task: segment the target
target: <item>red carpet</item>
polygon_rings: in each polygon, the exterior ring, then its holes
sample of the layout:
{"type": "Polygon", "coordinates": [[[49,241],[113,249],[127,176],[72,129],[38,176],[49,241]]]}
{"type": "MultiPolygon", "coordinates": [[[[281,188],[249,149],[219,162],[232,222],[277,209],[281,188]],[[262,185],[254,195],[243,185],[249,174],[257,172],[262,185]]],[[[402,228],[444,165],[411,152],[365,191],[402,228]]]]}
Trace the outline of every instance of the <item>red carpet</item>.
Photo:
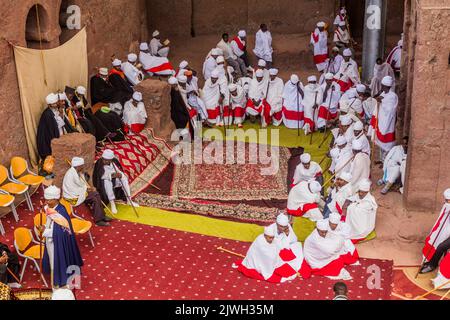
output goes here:
{"type": "MultiPolygon", "coordinates": [[[[276,285],[247,279],[230,266],[238,259],[219,252],[215,249],[220,246],[239,253],[245,253],[250,244],[175,231],[125,222],[115,221],[112,228],[94,228],[93,233],[96,244],[95,250],[90,245],[87,237],[80,237],[79,242],[85,265],[82,271],[82,289],[76,292],[77,298],[82,300],[95,299],[105,300],[128,299],[209,299],[269,299],[273,300],[290,299],[330,299],[333,293],[331,288],[335,282],[327,279],[314,277],[306,281],[298,280],[288,284],[276,285]]],[[[390,299],[392,279],[392,262],[376,260],[362,260],[362,266],[348,268],[354,279],[348,282],[351,299],[390,299]],[[369,276],[365,269],[374,264],[382,269],[381,290],[368,290],[366,283],[369,276]]],[[[17,224],[10,218],[4,220],[4,225],[7,232],[7,239],[0,240],[11,245],[13,229],[19,226],[31,226],[32,214],[21,206],[20,211],[21,222],[17,224]]],[[[23,283],[26,288],[37,288],[40,284],[38,274],[27,266],[23,283]]],[[[85,217],[87,212],[81,212],[85,217]]]]}

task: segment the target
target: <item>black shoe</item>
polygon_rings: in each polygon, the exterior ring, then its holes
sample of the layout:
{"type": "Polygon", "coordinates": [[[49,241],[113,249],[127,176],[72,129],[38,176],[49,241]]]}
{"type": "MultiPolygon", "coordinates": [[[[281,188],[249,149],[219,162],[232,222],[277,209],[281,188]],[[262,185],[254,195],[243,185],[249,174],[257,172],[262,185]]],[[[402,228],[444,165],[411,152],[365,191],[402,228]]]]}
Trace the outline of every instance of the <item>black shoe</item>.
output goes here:
{"type": "Polygon", "coordinates": [[[108,227],[111,225],[107,222],[103,221],[100,221],[95,224],[99,227],[108,227]]]}
{"type": "Polygon", "coordinates": [[[423,266],[419,273],[422,274],[424,274],[432,272],[437,268],[435,267],[434,267],[428,264],[427,264],[423,266]]]}
{"type": "Polygon", "coordinates": [[[110,218],[106,216],[105,217],[103,220],[103,221],[108,223],[113,221],[115,219],[110,218]]]}

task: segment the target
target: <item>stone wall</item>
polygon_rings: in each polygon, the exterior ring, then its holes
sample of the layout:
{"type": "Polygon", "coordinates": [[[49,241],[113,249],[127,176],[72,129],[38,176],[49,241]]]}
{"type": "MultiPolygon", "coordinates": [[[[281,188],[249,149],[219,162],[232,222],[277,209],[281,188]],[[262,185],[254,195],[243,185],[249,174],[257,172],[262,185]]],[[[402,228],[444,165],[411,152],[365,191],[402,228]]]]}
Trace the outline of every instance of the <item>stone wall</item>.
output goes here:
{"type": "MultiPolygon", "coordinates": [[[[2,15],[0,31],[0,81],[1,85],[0,96],[0,118],[2,122],[0,129],[1,140],[0,145],[0,163],[7,164],[12,156],[19,156],[28,157],[28,152],[23,124],[18,85],[12,47],[8,44],[8,40],[15,45],[27,46],[27,37],[29,47],[38,48],[38,36],[34,19],[29,19],[29,27],[27,32],[27,17],[30,10],[36,3],[40,5],[39,10],[41,21],[41,32],[43,36],[43,48],[54,48],[71,37],[74,32],[65,30],[62,34],[60,24],[60,12],[61,0],[23,0],[19,1],[7,0],[0,0],[0,8],[2,8],[2,15]]],[[[95,67],[105,65],[110,66],[111,55],[115,54],[122,59],[130,51],[136,51],[139,40],[147,38],[146,4],[144,0],[127,1],[123,0],[64,0],[64,6],[74,4],[80,6],[82,15],[81,22],[82,26],[87,25],[89,69],[92,74],[95,67]]]]}

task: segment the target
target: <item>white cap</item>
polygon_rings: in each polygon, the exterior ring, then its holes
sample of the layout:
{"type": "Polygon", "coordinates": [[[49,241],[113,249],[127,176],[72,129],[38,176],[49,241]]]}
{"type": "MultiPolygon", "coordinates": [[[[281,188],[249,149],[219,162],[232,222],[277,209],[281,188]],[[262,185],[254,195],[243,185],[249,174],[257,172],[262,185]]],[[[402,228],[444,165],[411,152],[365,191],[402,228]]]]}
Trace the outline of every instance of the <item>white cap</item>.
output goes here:
{"type": "Polygon", "coordinates": [[[328,73],[326,74],[325,75],[325,79],[328,80],[332,80],[334,77],[333,73],[328,73]]]}
{"type": "Polygon", "coordinates": [[[59,96],[53,93],[49,94],[46,98],[46,102],[48,106],[49,105],[57,103],[59,100],[59,96]]]}
{"type": "Polygon", "coordinates": [[[133,63],[137,61],[137,57],[138,58],[136,54],[132,53],[130,53],[127,58],[129,62],[133,63]]]}
{"type": "Polygon", "coordinates": [[[316,225],[316,228],[321,231],[328,231],[329,226],[329,222],[328,221],[323,219],[324,220],[319,220],[316,225]]]}
{"type": "Polygon", "coordinates": [[[53,185],[44,190],[44,199],[47,200],[59,200],[61,197],[61,189],[53,185]]]}
{"type": "Polygon", "coordinates": [[[114,152],[112,150],[108,149],[104,150],[104,151],[102,155],[102,158],[106,160],[113,160],[115,156],[114,152]]]}
{"type": "Polygon", "coordinates": [[[362,122],[361,121],[357,121],[354,125],[353,127],[354,131],[362,131],[364,128],[364,126],[362,122]]]}
{"type": "Polygon", "coordinates": [[[103,76],[108,76],[108,69],[106,68],[100,68],[99,70],[99,74],[103,76]]]}
{"type": "Polygon", "coordinates": [[[289,219],[285,214],[281,214],[279,215],[278,216],[276,222],[279,225],[283,227],[285,227],[289,225],[289,219]]]}
{"type": "Polygon", "coordinates": [[[211,51],[211,55],[215,55],[219,56],[220,54],[220,49],[218,48],[213,48],[211,51]]]}
{"type": "Polygon", "coordinates": [[[347,182],[351,182],[352,176],[353,175],[349,172],[344,171],[342,172],[338,175],[338,178],[347,182]]]}
{"type": "Polygon", "coordinates": [[[72,160],[71,164],[73,168],[81,166],[85,164],[85,160],[82,158],[78,157],[74,157],[72,160]]]}
{"type": "Polygon", "coordinates": [[[394,80],[393,79],[391,76],[387,76],[382,79],[382,85],[389,86],[387,87],[392,87],[393,85],[394,80]]]}
{"type": "Polygon", "coordinates": [[[265,227],[264,231],[264,235],[271,237],[274,237],[275,235],[275,229],[269,226],[267,227],[265,227]]]}
{"type": "Polygon", "coordinates": [[[132,98],[136,101],[141,102],[143,98],[142,93],[137,91],[135,93],[134,91],[132,98]]]}
{"type": "Polygon", "coordinates": [[[179,75],[178,78],[178,83],[183,83],[181,84],[187,83],[187,77],[184,75],[179,75]]]}
{"type": "Polygon", "coordinates": [[[292,74],[290,79],[291,83],[296,84],[300,83],[299,82],[299,78],[296,74],[292,74]]]}
{"type": "Polygon", "coordinates": [[[67,95],[63,92],[64,93],[59,93],[58,96],[60,101],[65,101],[67,99],[67,95]]]}
{"type": "Polygon", "coordinates": [[[313,75],[311,76],[309,76],[307,80],[309,81],[307,82],[317,82],[317,77],[313,75]]]}
{"type": "Polygon", "coordinates": [[[264,68],[265,68],[267,64],[265,60],[261,59],[258,61],[258,66],[264,68]]]}
{"type": "Polygon", "coordinates": [[[352,121],[352,119],[350,115],[345,115],[340,117],[340,121],[341,125],[346,126],[347,126],[351,125],[352,121]]]}
{"type": "Polygon", "coordinates": [[[219,78],[219,74],[218,70],[213,70],[211,74],[211,78],[215,78],[217,79],[219,78]]]}
{"type": "Polygon", "coordinates": [[[279,70],[275,68],[271,68],[270,70],[269,68],[269,73],[271,76],[275,76],[278,75],[279,71],[279,70]]]}
{"type": "Polygon", "coordinates": [[[232,83],[230,84],[229,84],[228,88],[230,92],[235,92],[233,91],[237,90],[237,85],[232,83]]]}
{"type": "Polygon", "coordinates": [[[446,190],[445,190],[444,194],[444,198],[448,200],[450,200],[450,188],[446,190]]]}
{"type": "Polygon", "coordinates": [[[309,181],[309,186],[312,193],[320,193],[322,191],[322,187],[320,183],[316,181],[311,181],[310,183],[309,181]]]}
{"type": "Polygon", "coordinates": [[[79,86],[76,88],[76,92],[81,95],[85,95],[87,91],[85,87],[81,86],[79,86]]]}
{"type": "Polygon", "coordinates": [[[264,77],[264,71],[260,69],[259,68],[256,72],[256,76],[257,78],[261,78],[264,77]]]}
{"type": "Polygon", "coordinates": [[[336,142],[337,146],[343,146],[347,144],[347,141],[345,137],[341,135],[337,137],[336,142]]]}
{"type": "Polygon", "coordinates": [[[311,155],[309,153],[305,153],[301,155],[300,159],[303,164],[307,164],[311,162],[311,155]]]}
{"type": "Polygon", "coordinates": [[[154,37],[158,36],[159,34],[160,36],[160,32],[157,30],[155,30],[152,35],[154,37]]]}
{"type": "Polygon", "coordinates": [[[356,85],[356,91],[359,93],[364,93],[366,90],[367,89],[365,85],[361,84],[357,84],[359,85],[356,85]]]}
{"type": "Polygon", "coordinates": [[[168,83],[171,85],[175,85],[178,84],[178,80],[174,77],[173,76],[168,79],[168,83]]]}
{"type": "Polygon", "coordinates": [[[238,32],[238,36],[241,38],[247,37],[246,36],[246,31],[245,30],[241,30],[238,32]]]}
{"type": "Polygon", "coordinates": [[[317,27],[325,27],[325,22],[321,21],[317,23],[317,27]]]}
{"type": "Polygon", "coordinates": [[[113,66],[115,67],[120,66],[122,65],[122,61],[118,59],[115,59],[112,63],[113,66]]]}
{"type": "Polygon", "coordinates": [[[361,191],[365,192],[369,192],[371,187],[372,183],[371,181],[367,179],[362,179],[364,180],[360,181],[358,190],[361,191]]]}
{"type": "Polygon", "coordinates": [[[351,50],[347,48],[347,50],[346,48],[343,52],[343,56],[346,57],[350,57],[352,56],[352,52],[351,50]]]}
{"type": "Polygon", "coordinates": [[[59,288],[61,289],[56,289],[53,291],[51,300],[54,301],[74,301],[76,300],[74,295],[72,291],[68,289],[63,289],[59,288]]]}
{"type": "Polygon", "coordinates": [[[340,214],[336,212],[332,212],[329,216],[329,222],[332,224],[336,224],[336,225],[340,223],[342,218],[340,214]]]}
{"type": "Polygon", "coordinates": [[[149,47],[147,43],[145,42],[144,42],[140,44],[140,49],[141,51],[145,51],[149,50],[149,47]]]}
{"type": "Polygon", "coordinates": [[[223,56],[218,56],[216,59],[217,64],[224,63],[225,61],[223,56]]]}
{"type": "Polygon", "coordinates": [[[180,63],[179,67],[180,69],[184,69],[189,65],[187,61],[185,60],[184,60],[180,63]]]}
{"type": "Polygon", "coordinates": [[[353,140],[352,145],[352,149],[356,151],[361,151],[363,148],[362,142],[359,140],[353,140]]]}

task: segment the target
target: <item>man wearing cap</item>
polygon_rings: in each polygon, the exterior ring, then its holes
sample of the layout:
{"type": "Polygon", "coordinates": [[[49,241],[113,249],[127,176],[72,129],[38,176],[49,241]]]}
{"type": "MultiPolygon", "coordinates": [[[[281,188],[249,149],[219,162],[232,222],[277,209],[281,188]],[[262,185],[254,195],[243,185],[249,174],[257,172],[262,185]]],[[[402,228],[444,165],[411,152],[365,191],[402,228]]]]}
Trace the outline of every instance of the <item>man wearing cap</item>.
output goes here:
{"type": "Polygon", "coordinates": [[[325,78],[325,83],[322,84],[321,87],[323,94],[323,101],[319,108],[316,125],[319,130],[323,132],[329,124],[329,121],[333,121],[338,118],[339,101],[341,97],[340,87],[334,81],[334,75],[331,73],[327,73],[324,78],[325,78]]]}
{"type": "Polygon", "coordinates": [[[137,85],[144,80],[144,74],[137,67],[137,60],[138,58],[136,54],[132,53],[131,53],[127,56],[128,61],[122,64],[122,69],[128,81],[132,86],[136,86],[137,85]]]}
{"type": "MultiPolygon", "coordinates": [[[[370,85],[371,95],[375,97],[376,96],[380,93],[381,89],[381,82],[383,78],[387,76],[391,76],[394,80],[395,76],[395,75],[394,71],[389,63],[385,62],[380,58],[378,58],[374,67],[373,77],[370,85]]],[[[393,87],[395,91],[395,83],[393,87]]]]}
{"type": "Polygon", "coordinates": [[[97,226],[102,227],[107,227],[112,219],[106,217],[100,195],[94,188],[92,188],[87,184],[88,178],[85,172],[85,162],[83,158],[75,157],[72,160],[70,169],[66,173],[63,180],[63,198],[73,205],[74,207],[78,207],[84,203],[91,208],[94,220],[97,226]]]}
{"type": "Polygon", "coordinates": [[[368,154],[370,158],[371,154],[371,148],[370,143],[364,131],[364,126],[362,122],[358,121],[353,124],[353,131],[354,137],[353,141],[360,141],[363,147],[361,152],[368,154]]]}
{"type": "Polygon", "coordinates": [[[341,134],[335,141],[335,145],[337,150],[338,150],[333,159],[335,164],[329,169],[333,173],[346,172],[350,173],[351,167],[351,159],[353,158],[353,154],[351,146],[351,143],[348,143],[346,138],[341,134]]]}
{"type": "Polygon", "coordinates": [[[250,63],[248,58],[247,49],[247,39],[247,35],[245,30],[240,30],[235,38],[231,41],[230,45],[232,49],[234,54],[236,55],[238,62],[240,65],[244,64],[248,71],[250,67],[250,63]]]}
{"type": "MultiPolygon", "coordinates": [[[[246,96],[244,90],[240,85],[234,84],[230,84],[228,87],[230,94],[230,107],[232,110],[232,115],[230,117],[234,119],[234,124],[241,128],[242,128],[244,123],[246,114],[245,113],[245,108],[247,101],[246,96]]],[[[225,119],[225,123],[232,123],[232,119],[225,119]]]]}
{"type": "Polygon", "coordinates": [[[122,100],[126,100],[124,96],[121,91],[116,90],[109,80],[109,72],[107,68],[99,68],[98,74],[95,75],[91,78],[90,85],[91,94],[90,94],[92,106],[94,107],[98,104],[111,104],[113,105],[120,104],[122,100]]]}
{"type": "Polygon", "coordinates": [[[111,210],[114,215],[118,213],[115,201],[119,197],[126,200],[128,205],[135,207],[139,207],[139,205],[131,201],[131,192],[127,176],[123,173],[123,169],[120,163],[115,156],[114,152],[107,148],[103,153],[101,158],[95,163],[93,178],[94,185],[100,194],[103,202],[106,204],[111,203],[111,210]],[[125,198],[121,196],[125,194],[125,198]]]}
{"type": "Polygon", "coordinates": [[[342,216],[345,216],[345,222],[350,226],[351,230],[349,238],[355,243],[362,241],[371,233],[375,230],[376,222],[376,215],[378,207],[375,199],[370,192],[371,188],[371,181],[368,179],[362,179],[356,187],[357,191],[356,194],[346,200],[346,203],[344,204],[342,216]]]}
{"type": "Polygon", "coordinates": [[[266,24],[261,24],[259,31],[256,33],[256,37],[254,53],[258,58],[264,60],[268,64],[268,68],[270,68],[272,64],[272,56],[273,52],[272,43],[272,36],[266,24]]]}
{"type": "Polygon", "coordinates": [[[140,46],[139,60],[143,67],[143,70],[151,76],[155,75],[162,76],[171,76],[175,74],[175,71],[169,61],[166,57],[162,57],[154,56],[150,53],[150,49],[147,43],[143,41],[140,46]]]}
{"type": "Polygon", "coordinates": [[[229,66],[233,67],[238,77],[239,78],[243,76],[247,76],[247,68],[245,65],[244,61],[242,59],[238,58],[234,52],[229,40],[229,34],[227,33],[223,33],[221,41],[217,44],[217,48],[219,48],[223,50],[225,60],[229,66]]]}
{"type": "Polygon", "coordinates": [[[304,130],[306,135],[315,131],[318,114],[318,110],[319,106],[323,101],[323,95],[324,93],[322,87],[318,85],[316,76],[309,76],[308,79],[308,84],[304,88],[304,97],[303,101],[304,111],[304,130]]]}
{"type": "MultiPolygon", "coordinates": [[[[353,160],[351,163],[350,172],[352,175],[352,184],[356,189],[361,181],[369,179],[370,175],[370,167],[371,163],[370,158],[368,154],[363,152],[363,146],[361,140],[354,140],[352,143],[353,156],[354,156],[353,160]]],[[[355,192],[358,191],[354,189],[355,192]]]]}
{"type": "Polygon", "coordinates": [[[303,90],[304,88],[297,75],[292,74],[290,80],[286,82],[283,93],[283,122],[286,127],[292,129],[302,129],[304,125],[304,108],[303,104],[304,92],[303,90]]]}
{"type": "Polygon", "coordinates": [[[345,21],[341,21],[335,29],[333,42],[335,43],[337,47],[341,48],[350,46],[349,45],[351,40],[349,32],[347,28],[347,24],[345,21]]]}
{"type": "Polygon", "coordinates": [[[51,93],[46,97],[46,101],[47,107],[42,114],[38,125],[37,136],[37,144],[38,152],[42,161],[52,154],[51,143],[52,139],[56,139],[65,134],[65,128],[64,115],[60,111],[58,103],[59,102],[59,98],[57,94],[51,93]]]}
{"type": "Polygon", "coordinates": [[[322,184],[323,182],[322,170],[318,163],[311,160],[311,155],[307,153],[303,153],[300,158],[301,162],[297,167],[294,176],[292,184],[296,185],[303,181],[310,181],[315,180],[322,184]]]}
{"type": "Polygon", "coordinates": [[[279,126],[282,122],[282,99],[284,88],[284,83],[282,79],[278,77],[278,69],[273,68],[269,70],[270,79],[269,80],[269,89],[267,95],[265,107],[263,111],[262,120],[262,127],[264,128],[271,124],[275,126],[279,126]]]}
{"type": "Polygon", "coordinates": [[[172,77],[167,80],[171,87],[171,118],[175,125],[176,129],[183,130],[188,126],[190,119],[190,115],[184,99],[181,94],[180,89],[177,78],[172,77]]]}
{"type": "Polygon", "coordinates": [[[384,161],[385,156],[392,148],[395,144],[396,140],[395,130],[396,132],[397,111],[399,99],[396,93],[391,90],[394,82],[392,77],[386,76],[382,81],[382,92],[377,99],[379,103],[371,122],[371,125],[373,129],[375,142],[380,147],[381,153],[381,161],[384,161]]]}
{"type": "Polygon", "coordinates": [[[307,218],[313,221],[317,221],[324,218],[319,208],[319,205],[323,206],[323,202],[321,196],[322,187],[319,182],[313,180],[311,181],[303,181],[296,185],[292,188],[289,194],[287,208],[287,213],[294,216],[307,218]]]}
{"type": "Polygon", "coordinates": [[[45,205],[44,209],[47,219],[43,235],[45,239],[45,248],[42,261],[44,274],[51,274],[52,283],[52,287],[61,288],[66,287],[73,273],[73,268],[76,267],[80,268],[84,265],[75,236],[72,224],[71,219],[64,206],[60,204],[61,190],[55,186],[49,186],[44,192],[45,205]]]}
{"type": "Polygon", "coordinates": [[[340,214],[336,212],[332,212],[328,219],[329,224],[329,228],[328,232],[341,237],[345,240],[343,251],[341,253],[341,257],[343,258],[346,265],[359,265],[359,255],[354,244],[352,242],[350,238],[351,229],[349,225],[341,220],[342,218],[340,214]]]}
{"type": "Polygon", "coordinates": [[[348,280],[352,279],[350,275],[346,269],[344,269],[345,263],[342,254],[345,245],[345,241],[342,237],[330,232],[329,231],[329,224],[328,220],[321,220],[317,222],[316,228],[306,240],[304,244],[304,252],[305,262],[300,272],[301,276],[305,279],[309,279],[312,275],[319,276],[324,276],[334,280],[340,280],[338,279],[348,280]]]}
{"type": "Polygon", "coordinates": [[[328,33],[325,29],[326,23],[321,21],[321,22],[317,23],[317,26],[315,30],[311,35],[310,45],[313,47],[314,61],[316,65],[319,72],[321,72],[326,69],[326,66],[328,58],[328,33]]]}
{"type": "Polygon", "coordinates": [[[354,139],[353,121],[351,116],[347,114],[348,115],[340,115],[339,120],[339,127],[332,130],[333,135],[336,140],[339,136],[343,136],[346,139],[347,143],[351,143],[354,139]]]}
{"type": "Polygon", "coordinates": [[[360,83],[360,78],[358,66],[356,62],[352,58],[353,54],[351,50],[348,48],[343,51],[344,60],[341,64],[339,71],[336,73],[335,78],[337,82],[341,87],[341,92],[345,92],[353,86],[360,83]]]}
{"type": "Polygon", "coordinates": [[[340,51],[338,47],[333,47],[331,51],[330,55],[326,63],[326,68],[324,69],[320,79],[320,84],[323,84],[325,80],[324,78],[327,73],[332,73],[334,77],[339,70],[341,65],[344,60],[343,56],[340,53],[340,51]]]}
{"type": "Polygon", "coordinates": [[[387,58],[386,62],[391,66],[395,73],[399,74],[401,66],[402,58],[403,41],[401,38],[398,43],[391,51],[387,58]]]}
{"type": "Polygon", "coordinates": [[[341,109],[341,115],[344,111],[346,113],[355,115],[357,117],[352,117],[356,120],[360,119],[364,119],[365,115],[364,110],[362,104],[363,95],[367,90],[366,86],[362,84],[358,84],[351,88],[343,94],[339,102],[341,109]]]}
{"type": "Polygon", "coordinates": [[[331,212],[337,212],[340,214],[342,214],[345,203],[347,199],[353,195],[353,187],[351,183],[352,177],[350,173],[345,171],[341,171],[337,176],[334,186],[329,194],[324,211],[324,218],[328,218],[331,212]]]}
{"type": "Polygon", "coordinates": [[[248,96],[248,101],[246,107],[246,114],[250,116],[251,123],[256,123],[256,118],[262,114],[263,110],[263,102],[266,98],[270,87],[269,83],[264,77],[264,72],[262,69],[258,69],[255,73],[255,77],[250,83],[249,91],[248,96]]]}
{"type": "Polygon", "coordinates": [[[376,183],[380,186],[385,185],[381,192],[384,196],[387,194],[395,183],[401,180],[403,188],[404,179],[407,157],[409,137],[405,136],[403,139],[403,143],[392,148],[387,155],[384,161],[383,168],[383,177],[376,183]]]}
{"type": "Polygon", "coordinates": [[[230,103],[224,99],[229,95],[228,85],[225,86],[220,84],[219,79],[219,74],[217,70],[214,70],[211,74],[210,78],[206,80],[204,87],[202,91],[201,98],[205,104],[208,115],[207,125],[218,125],[223,124],[223,108],[230,103]]]}
{"type": "MultiPolygon", "coordinates": [[[[430,233],[426,239],[424,247],[422,251],[424,257],[427,263],[425,263],[420,272],[423,273],[428,273],[434,271],[439,265],[442,258],[450,248],[450,189],[446,189],[444,192],[444,204],[439,216],[430,233]]],[[[440,279],[443,285],[448,279],[444,282],[441,277],[438,276],[433,282],[437,282],[440,279]]],[[[450,278],[450,274],[448,274],[448,268],[446,273],[446,278],[450,278]]],[[[448,262],[446,262],[443,267],[447,266],[448,262]]],[[[448,258],[444,259],[448,261],[448,258]]]]}
{"type": "Polygon", "coordinates": [[[112,110],[117,113],[121,114],[123,105],[131,98],[133,93],[133,89],[126,77],[121,67],[122,65],[122,61],[115,59],[112,63],[113,67],[110,71],[108,79],[110,83],[116,91],[121,92],[122,99],[119,101],[121,105],[121,110],[112,110]]]}
{"type": "Polygon", "coordinates": [[[217,59],[220,55],[220,49],[218,48],[213,48],[203,64],[203,74],[205,81],[207,80],[211,77],[211,73],[217,68],[217,59]]]}
{"type": "Polygon", "coordinates": [[[127,133],[131,134],[135,134],[139,133],[143,131],[147,120],[147,114],[145,106],[142,100],[142,93],[136,91],[133,94],[132,99],[126,102],[124,106],[123,117],[124,124],[126,125],[126,129],[127,133]]]}
{"type": "MultiPolygon", "coordinates": [[[[154,56],[167,58],[169,54],[170,49],[168,45],[164,44],[161,43],[160,31],[156,30],[155,30],[152,35],[153,37],[149,44],[151,53],[154,56]]],[[[168,43],[168,40],[166,40],[166,43],[168,43]]]]}

